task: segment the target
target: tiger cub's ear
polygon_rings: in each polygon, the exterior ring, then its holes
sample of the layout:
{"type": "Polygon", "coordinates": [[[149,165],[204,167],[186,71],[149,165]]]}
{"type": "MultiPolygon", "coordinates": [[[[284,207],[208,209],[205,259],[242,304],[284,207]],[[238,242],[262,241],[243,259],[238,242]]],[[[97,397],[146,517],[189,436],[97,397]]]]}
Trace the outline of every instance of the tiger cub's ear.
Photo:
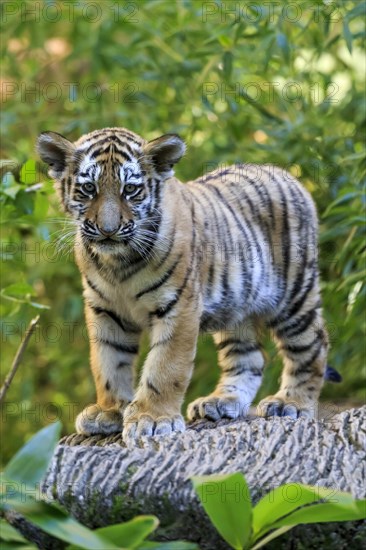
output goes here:
{"type": "Polygon", "coordinates": [[[49,174],[51,178],[56,178],[60,177],[66,166],[67,162],[72,156],[75,151],[75,147],[74,144],[60,134],[53,132],[44,132],[39,135],[36,146],[36,149],[41,159],[50,166],[49,174]]]}
{"type": "Polygon", "coordinates": [[[143,154],[145,162],[154,168],[161,178],[164,180],[174,175],[173,165],[177,163],[185,153],[186,146],[183,140],[176,134],[166,134],[147,143],[143,150],[143,154]]]}

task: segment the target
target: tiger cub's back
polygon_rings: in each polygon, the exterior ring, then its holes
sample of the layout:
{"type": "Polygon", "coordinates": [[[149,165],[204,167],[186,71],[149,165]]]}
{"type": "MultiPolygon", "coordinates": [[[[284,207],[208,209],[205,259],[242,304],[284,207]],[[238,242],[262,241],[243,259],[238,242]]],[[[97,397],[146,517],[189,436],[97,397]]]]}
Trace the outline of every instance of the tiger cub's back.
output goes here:
{"type": "Polygon", "coordinates": [[[317,219],[315,207],[310,196],[300,183],[287,172],[277,167],[245,164],[238,164],[223,170],[216,170],[188,184],[198,209],[204,219],[205,234],[201,248],[201,267],[204,272],[204,303],[203,326],[211,327],[213,321],[212,317],[220,318],[220,323],[238,321],[251,313],[272,314],[285,302],[292,300],[310,278],[317,278],[317,219]]]}

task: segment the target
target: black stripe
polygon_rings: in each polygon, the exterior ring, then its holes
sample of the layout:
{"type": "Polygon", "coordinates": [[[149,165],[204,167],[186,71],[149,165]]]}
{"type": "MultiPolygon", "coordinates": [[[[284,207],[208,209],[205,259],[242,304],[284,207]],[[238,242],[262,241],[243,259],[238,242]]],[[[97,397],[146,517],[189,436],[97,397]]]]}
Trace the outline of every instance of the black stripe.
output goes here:
{"type": "Polygon", "coordinates": [[[155,394],[160,395],[161,395],[160,391],[155,387],[149,379],[147,381],[147,387],[155,393],[155,394]]]}
{"type": "Polygon", "coordinates": [[[226,346],[236,344],[241,344],[242,342],[241,340],[237,339],[229,339],[222,341],[216,345],[217,350],[221,350],[225,348],[226,346]]]}
{"type": "Polygon", "coordinates": [[[137,354],[138,350],[138,346],[136,345],[126,345],[118,343],[103,339],[98,339],[98,342],[104,345],[110,346],[111,347],[118,351],[127,353],[136,354],[137,354]]]}
{"type": "Polygon", "coordinates": [[[323,334],[319,333],[314,340],[310,343],[306,345],[299,345],[285,344],[281,346],[281,349],[286,352],[294,353],[294,354],[307,352],[311,350],[316,343],[321,339],[322,339],[322,335],[323,334]]]}
{"type": "MultiPolygon", "coordinates": [[[[227,250],[226,241],[229,241],[229,246],[234,250],[234,246],[231,233],[230,226],[224,207],[220,202],[211,202],[212,192],[204,186],[201,190],[212,210],[212,214],[214,219],[214,226],[217,236],[217,244],[225,246],[225,255],[227,250]],[[224,237],[221,230],[223,226],[226,232],[224,237]],[[216,205],[219,210],[219,213],[216,212],[216,205]],[[224,222],[222,224],[222,217],[224,222]]],[[[225,257],[225,261],[221,275],[220,302],[216,304],[218,308],[222,300],[228,299],[229,290],[228,279],[227,259],[225,257]]],[[[247,271],[245,266],[245,262],[242,262],[242,288],[245,289],[245,277],[247,275],[247,271]],[[245,276],[244,275],[243,271],[245,268],[245,276]]],[[[210,267],[212,266],[211,275],[214,276],[214,260],[213,260],[210,267]]],[[[218,253],[215,247],[215,255],[218,253]]],[[[209,296],[212,294],[209,291],[209,296]]],[[[242,298],[245,300],[246,296],[242,298]]]]}
{"type": "MultiPolygon", "coordinates": [[[[238,205],[241,213],[251,234],[253,241],[254,241],[256,250],[260,252],[261,260],[261,274],[260,279],[264,279],[263,283],[265,287],[269,280],[270,270],[264,268],[263,261],[263,255],[260,243],[258,239],[254,228],[252,224],[248,215],[246,215],[245,209],[242,203],[243,199],[245,200],[249,207],[252,218],[257,221],[257,225],[262,229],[264,225],[258,209],[256,207],[248,195],[245,191],[241,190],[241,196],[238,198],[238,193],[234,192],[238,189],[235,187],[231,187],[228,189],[231,195],[238,199],[238,205]]],[[[253,294],[252,299],[254,301],[260,291],[260,287],[258,285],[253,294]]]]}
{"type": "Polygon", "coordinates": [[[144,295],[160,288],[163,284],[169,280],[169,279],[173,274],[175,270],[182,258],[182,254],[180,254],[176,261],[174,263],[161,279],[148,287],[139,292],[135,297],[137,299],[141,298],[144,295]]]}
{"type": "Polygon", "coordinates": [[[192,271],[190,266],[187,270],[182,286],[176,290],[176,294],[174,298],[164,306],[158,308],[149,314],[151,316],[155,316],[159,318],[162,318],[166,316],[178,302],[187,284],[189,276],[192,271]]]}
{"type": "Polygon", "coordinates": [[[123,369],[127,367],[130,367],[131,365],[130,363],[124,362],[119,362],[116,367],[116,369],[123,369]]]}
{"type": "Polygon", "coordinates": [[[108,301],[102,293],[97,287],[88,277],[84,275],[87,285],[102,299],[107,302],[109,302],[108,301]]]}
{"type": "MultiPolygon", "coordinates": [[[[121,141],[117,135],[114,136],[114,141],[118,143],[117,144],[127,149],[128,154],[131,155],[131,158],[135,158],[137,152],[132,149],[128,143],[129,142],[125,142],[121,141]]],[[[124,151],[121,151],[117,145],[116,150],[120,153],[124,153],[124,151]]]]}
{"type": "Polygon", "coordinates": [[[226,369],[222,371],[225,375],[229,374],[231,376],[238,376],[244,373],[245,372],[249,374],[251,374],[255,376],[262,376],[262,369],[260,368],[254,368],[247,365],[248,364],[244,365],[239,364],[227,369],[226,369]]]}
{"type": "Polygon", "coordinates": [[[63,178],[61,181],[61,200],[62,204],[65,204],[65,196],[66,180],[67,182],[66,178],[63,178]]]}
{"type": "Polygon", "coordinates": [[[174,298],[164,306],[158,308],[154,311],[149,314],[150,318],[156,315],[158,318],[162,318],[166,316],[178,302],[188,282],[190,275],[194,273],[193,266],[195,261],[197,257],[196,250],[196,238],[195,217],[195,213],[193,201],[191,205],[192,225],[192,237],[190,251],[191,249],[191,257],[190,264],[187,270],[181,287],[176,290],[176,294],[174,298]]]}
{"type": "MultiPolygon", "coordinates": [[[[215,231],[217,241],[213,243],[214,250],[209,251],[212,256],[209,271],[209,277],[206,288],[207,296],[210,297],[213,289],[212,288],[214,281],[216,271],[215,267],[216,243],[221,241],[221,236],[219,230],[220,225],[218,220],[216,211],[211,201],[210,197],[206,195],[206,200],[211,208],[211,212],[214,222],[213,231],[211,226],[212,235],[215,231]]],[[[207,205],[203,205],[198,196],[194,196],[196,200],[201,207],[205,218],[207,215],[207,205]]]]}
{"type": "Polygon", "coordinates": [[[224,357],[226,358],[230,356],[230,355],[239,354],[242,356],[249,354],[253,352],[259,351],[259,346],[255,344],[249,344],[249,345],[244,342],[242,342],[238,344],[232,344],[232,346],[226,353],[224,357]]]}
{"type": "Polygon", "coordinates": [[[150,346],[150,350],[156,347],[169,344],[172,340],[172,336],[167,338],[166,338],[162,340],[158,341],[154,343],[150,346]]]}
{"type": "MultiPolygon", "coordinates": [[[[302,363],[298,363],[294,368],[289,371],[289,375],[296,377],[304,373],[312,373],[314,370],[313,364],[316,359],[319,355],[324,345],[321,340],[318,345],[309,359],[302,363]]],[[[324,374],[319,375],[322,377],[324,374]]]]}
{"type": "MultiPolygon", "coordinates": [[[[301,244],[305,249],[298,267],[296,277],[286,304],[278,312],[277,314],[280,318],[284,309],[293,302],[294,298],[299,294],[303,286],[306,271],[306,267],[312,267],[311,264],[307,265],[308,261],[308,255],[309,247],[311,244],[309,240],[309,236],[306,230],[303,235],[304,221],[304,217],[302,211],[300,215],[298,206],[301,202],[302,197],[298,189],[289,185],[289,189],[293,202],[297,207],[297,216],[300,221],[299,234],[302,240],[301,244]],[[297,195],[297,198],[301,201],[297,201],[295,195],[297,195]]],[[[298,249],[296,253],[297,255],[300,251],[298,249]]],[[[313,266],[316,262],[312,262],[313,266]]]]}
{"type": "Polygon", "coordinates": [[[297,301],[293,303],[292,307],[288,311],[285,317],[285,321],[292,317],[296,316],[304,304],[308,296],[312,290],[316,281],[317,275],[317,270],[314,266],[310,280],[305,287],[303,292],[300,296],[297,301]]]}
{"type": "Polygon", "coordinates": [[[132,323],[124,319],[123,320],[114,312],[110,310],[89,304],[92,310],[97,314],[104,314],[110,317],[124,332],[129,333],[138,334],[142,331],[132,323]]]}
{"type": "Polygon", "coordinates": [[[266,201],[266,205],[271,221],[272,229],[275,230],[276,223],[276,219],[274,214],[273,203],[272,199],[266,187],[262,182],[258,182],[259,184],[253,179],[248,176],[244,176],[247,180],[254,188],[257,193],[260,197],[263,202],[266,201]],[[263,197],[265,193],[266,197],[263,197]]]}
{"type": "Polygon", "coordinates": [[[277,336],[282,337],[292,337],[297,336],[302,333],[306,331],[309,327],[313,323],[317,313],[316,309],[312,309],[301,316],[297,319],[290,319],[285,325],[285,326],[279,329],[276,329],[277,336]]]}
{"type": "Polygon", "coordinates": [[[217,350],[221,350],[230,345],[231,346],[247,346],[249,351],[253,351],[251,350],[254,349],[254,346],[258,351],[259,347],[259,346],[255,344],[249,344],[246,342],[239,339],[230,338],[230,339],[225,340],[216,345],[217,350]]]}
{"type": "Polygon", "coordinates": [[[296,302],[293,302],[291,308],[286,311],[283,315],[280,315],[275,319],[269,322],[268,325],[271,328],[275,328],[282,323],[287,321],[296,316],[304,304],[309,294],[312,290],[316,281],[317,271],[314,266],[310,281],[308,282],[300,296],[296,302]]]}
{"type": "Polygon", "coordinates": [[[169,245],[168,249],[161,258],[159,262],[155,267],[155,271],[159,270],[159,268],[163,266],[165,262],[168,258],[170,255],[175,241],[176,227],[175,225],[174,228],[172,232],[172,236],[171,236],[169,245]]]}

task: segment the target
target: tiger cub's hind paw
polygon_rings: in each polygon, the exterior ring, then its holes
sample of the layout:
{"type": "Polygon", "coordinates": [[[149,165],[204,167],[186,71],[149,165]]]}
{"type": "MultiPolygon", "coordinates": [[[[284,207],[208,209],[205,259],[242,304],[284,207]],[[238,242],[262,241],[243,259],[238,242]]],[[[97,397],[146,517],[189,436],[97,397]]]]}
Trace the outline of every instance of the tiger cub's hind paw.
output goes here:
{"type": "Polygon", "coordinates": [[[294,399],[287,399],[282,396],[275,395],[271,396],[268,396],[262,400],[260,402],[257,406],[257,415],[267,418],[276,416],[285,417],[285,416],[294,419],[302,417],[309,418],[314,418],[316,415],[316,409],[317,403],[311,402],[303,403],[294,399]]]}
{"type": "Polygon", "coordinates": [[[77,433],[85,435],[105,434],[106,435],[122,431],[123,420],[122,413],[116,408],[112,408],[104,410],[98,405],[94,404],[87,407],[77,416],[75,424],[77,433]]]}
{"type": "Polygon", "coordinates": [[[243,406],[240,400],[236,396],[228,395],[209,395],[209,396],[196,399],[188,406],[187,413],[188,419],[192,421],[200,419],[206,419],[216,421],[222,418],[236,419],[237,418],[243,416],[247,413],[247,407],[243,406]]]}

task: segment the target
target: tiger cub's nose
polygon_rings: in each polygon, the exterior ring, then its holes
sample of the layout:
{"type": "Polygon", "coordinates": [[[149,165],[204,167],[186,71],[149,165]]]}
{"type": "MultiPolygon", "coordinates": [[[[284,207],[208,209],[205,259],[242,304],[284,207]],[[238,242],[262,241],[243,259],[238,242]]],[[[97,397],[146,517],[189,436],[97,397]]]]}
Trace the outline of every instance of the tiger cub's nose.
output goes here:
{"type": "Polygon", "coordinates": [[[115,227],[107,226],[100,227],[99,225],[99,230],[102,235],[106,237],[110,237],[114,235],[118,232],[119,228],[119,226],[115,227]]]}

